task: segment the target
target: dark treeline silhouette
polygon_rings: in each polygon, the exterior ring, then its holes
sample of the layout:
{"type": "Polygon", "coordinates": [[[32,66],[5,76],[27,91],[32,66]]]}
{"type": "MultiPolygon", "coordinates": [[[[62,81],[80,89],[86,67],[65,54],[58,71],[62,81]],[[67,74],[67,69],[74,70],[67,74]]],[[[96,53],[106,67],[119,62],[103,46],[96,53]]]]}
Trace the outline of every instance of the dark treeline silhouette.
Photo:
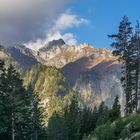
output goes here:
{"type": "Polygon", "coordinates": [[[110,39],[111,38],[116,40],[112,43],[112,47],[114,48],[113,55],[118,57],[120,62],[122,63],[122,77],[121,79],[124,90],[124,93],[126,98],[126,102],[125,111],[126,115],[128,115],[138,111],[138,103],[140,99],[140,27],[138,21],[135,29],[135,31],[133,31],[133,29],[127,17],[123,17],[122,21],[121,21],[119,26],[119,30],[117,34],[109,35],[110,39]]]}
{"type": "Polygon", "coordinates": [[[82,136],[88,135],[92,132],[93,132],[95,128],[108,122],[109,123],[110,123],[117,119],[121,117],[120,106],[118,98],[118,96],[117,96],[113,105],[112,109],[108,109],[108,108],[103,101],[97,110],[96,106],[94,109],[95,110],[92,110],[86,107],[82,109],[79,108],[77,99],[78,98],[74,97],[73,98],[70,105],[67,107],[65,109],[64,113],[58,112],[60,113],[56,113],[56,111],[49,120],[48,125],[47,131],[49,140],[80,140],[84,137],[82,136]]]}
{"type": "Polygon", "coordinates": [[[32,88],[30,86],[26,88],[24,86],[19,74],[15,71],[12,65],[6,69],[3,61],[0,61],[0,139],[3,140],[27,140],[31,139],[38,140],[39,136],[41,140],[40,134],[43,132],[43,128],[41,122],[42,114],[40,111],[38,99],[37,94],[34,93],[32,88]]]}

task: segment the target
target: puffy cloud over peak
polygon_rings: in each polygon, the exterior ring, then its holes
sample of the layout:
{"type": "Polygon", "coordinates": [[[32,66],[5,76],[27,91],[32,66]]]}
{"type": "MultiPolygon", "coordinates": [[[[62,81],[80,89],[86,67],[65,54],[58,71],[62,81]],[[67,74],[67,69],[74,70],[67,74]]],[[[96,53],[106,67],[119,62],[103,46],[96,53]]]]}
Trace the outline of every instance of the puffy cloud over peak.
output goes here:
{"type": "Polygon", "coordinates": [[[89,21],[83,18],[78,17],[77,15],[73,14],[70,12],[66,12],[59,15],[59,16],[53,25],[49,29],[46,33],[46,38],[44,39],[38,39],[38,40],[34,42],[32,41],[27,43],[26,46],[35,50],[39,49],[39,48],[44,46],[47,42],[54,40],[57,40],[61,38],[67,43],[65,44],[72,45],[76,45],[77,43],[76,36],[72,33],[68,33],[70,32],[62,33],[66,30],[70,28],[77,27],[81,25],[82,24],[87,24],[88,22],[89,21]]]}

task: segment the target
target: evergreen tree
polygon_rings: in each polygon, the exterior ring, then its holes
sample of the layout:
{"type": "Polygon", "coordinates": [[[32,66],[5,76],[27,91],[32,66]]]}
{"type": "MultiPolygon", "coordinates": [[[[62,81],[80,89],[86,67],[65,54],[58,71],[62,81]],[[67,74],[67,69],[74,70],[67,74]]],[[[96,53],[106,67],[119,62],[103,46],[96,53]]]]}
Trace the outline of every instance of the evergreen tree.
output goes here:
{"type": "Polygon", "coordinates": [[[97,125],[95,126],[98,126],[104,124],[109,121],[109,110],[107,106],[106,106],[104,102],[102,102],[99,107],[99,108],[97,112],[97,125]]]}
{"type": "Polygon", "coordinates": [[[42,131],[41,117],[42,113],[38,105],[39,101],[37,96],[30,87],[26,90],[21,79],[19,74],[15,71],[12,65],[7,69],[4,68],[4,64],[1,60],[0,63],[0,139],[3,140],[7,139],[8,140],[14,140],[21,139],[19,140],[31,139],[38,140],[39,138],[43,139],[42,136],[41,138],[43,130],[42,131]]]}
{"type": "Polygon", "coordinates": [[[117,95],[114,101],[114,103],[111,110],[110,111],[110,120],[113,121],[121,117],[121,113],[120,109],[121,107],[119,103],[119,98],[117,95]]]}
{"type": "Polygon", "coordinates": [[[26,111],[24,115],[24,120],[23,125],[24,123],[23,131],[26,138],[31,139],[38,140],[39,138],[43,139],[45,135],[44,133],[44,129],[43,110],[40,104],[40,102],[38,98],[38,95],[35,93],[34,92],[31,86],[32,85],[29,85],[26,90],[26,95],[25,99],[27,108],[26,111]]]}
{"type": "Polygon", "coordinates": [[[68,136],[67,127],[63,116],[62,115],[55,112],[54,113],[50,119],[49,119],[47,131],[48,136],[48,140],[68,140],[68,136]]]}
{"type": "Polygon", "coordinates": [[[109,35],[109,37],[115,39],[115,42],[112,43],[112,47],[116,49],[113,52],[114,56],[118,56],[119,58],[119,62],[120,60],[123,65],[122,67],[122,71],[123,77],[121,79],[124,90],[124,91],[126,98],[126,106],[125,108],[126,114],[129,114],[133,112],[133,106],[132,89],[132,84],[131,71],[131,53],[132,45],[131,47],[132,30],[131,23],[129,22],[127,17],[123,17],[122,21],[121,21],[119,26],[119,30],[118,34],[109,35]]]}
{"type": "Polygon", "coordinates": [[[4,99],[5,97],[5,91],[4,93],[6,86],[5,87],[6,78],[5,80],[6,76],[6,71],[4,67],[4,62],[0,60],[0,139],[3,140],[6,138],[9,139],[9,136],[7,132],[8,130],[7,120],[8,122],[7,118],[8,119],[6,114],[5,111],[6,107],[5,109],[5,104],[7,104],[6,100],[4,99]]]}
{"type": "Polygon", "coordinates": [[[132,71],[131,74],[132,78],[133,94],[133,110],[136,112],[138,112],[138,102],[140,98],[139,99],[140,95],[140,27],[138,21],[137,23],[135,33],[133,37],[132,38],[132,42],[131,40],[133,48],[132,49],[132,63],[131,61],[132,65],[131,67],[132,71]]]}
{"type": "Polygon", "coordinates": [[[68,138],[70,140],[78,140],[80,135],[79,133],[80,129],[80,110],[78,104],[77,97],[75,96],[74,95],[71,101],[71,104],[66,107],[65,109],[64,116],[65,122],[67,126],[68,138]]]}
{"type": "Polygon", "coordinates": [[[0,107],[2,110],[0,115],[3,121],[2,123],[6,129],[5,130],[5,134],[7,135],[7,139],[11,139],[14,140],[16,136],[20,133],[19,128],[18,128],[22,121],[23,117],[22,112],[24,112],[25,107],[24,109],[25,104],[24,99],[24,89],[22,86],[22,81],[19,76],[18,73],[17,74],[12,66],[11,65],[5,73],[4,68],[1,69],[3,69],[3,73],[1,70],[1,80],[0,93],[1,103],[1,107],[0,107]]]}
{"type": "Polygon", "coordinates": [[[81,112],[81,116],[80,114],[81,118],[80,127],[80,138],[81,140],[84,134],[89,135],[93,130],[94,132],[95,126],[96,128],[97,118],[97,111],[96,107],[93,109],[95,110],[93,110],[89,108],[85,107],[81,112]]]}
{"type": "Polygon", "coordinates": [[[33,124],[33,139],[36,140],[43,139],[41,140],[46,140],[47,136],[46,134],[46,130],[45,126],[46,126],[44,118],[45,114],[43,113],[45,112],[43,106],[42,108],[42,104],[40,102],[38,95],[34,93],[33,103],[33,107],[32,109],[33,115],[31,116],[33,124]]]}

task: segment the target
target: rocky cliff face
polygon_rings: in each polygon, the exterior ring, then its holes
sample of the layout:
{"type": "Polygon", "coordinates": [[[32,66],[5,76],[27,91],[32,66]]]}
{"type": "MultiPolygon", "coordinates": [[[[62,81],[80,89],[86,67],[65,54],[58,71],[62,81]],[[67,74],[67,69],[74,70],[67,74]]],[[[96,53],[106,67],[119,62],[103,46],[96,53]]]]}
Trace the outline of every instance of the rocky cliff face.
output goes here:
{"type": "MultiPolygon", "coordinates": [[[[40,62],[50,66],[54,66],[60,68],[61,68],[67,64],[75,61],[83,57],[87,57],[91,55],[95,50],[91,49],[91,47],[90,46],[86,44],[77,46],[69,46],[63,43],[64,44],[57,43],[59,44],[58,45],[54,45],[50,47],[50,45],[46,46],[42,48],[38,51],[38,55],[36,57],[40,62]]],[[[59,42],[61,40],[57,41],[59,42]]],[[[52,45],[52,42],[51,43],[52,45]]]]}
{"type": "Polygon", "coordinates": [[[91,107],[98,106],[103,100],[110,108],[113,103],[116,96],[119,95],[121,105],[124,105],[124,97],[122,93],[122,87],[120,81],[120,65],[116,63],[116,60],[112,60],[108,61],[104,61],[97,65],[91,69],[80,74],[79,79],[78,77],[75,83],[74,88],[78,92],[81,99],[85,104],[91,107]]]}
{"type": "Polygon", "coordinates": [[[5,64],[5,67],[7,67],[11,65],[12,64],[16,70],[22,74],[23,74],[24,70],[24,69],[21,64],[20,66],[19,63],[13,59],[13,58],[10,53],[6,50],[5,49],[4,47],[0,46],[0,60],[4,60],[5,64]]]}
{"type": "Polygon", "coordinates": [[[38,63],[38,62],[34,55],[35,55],[36,52],[33,51],[27,48],[23,45],[18,45],[14,47],[8,49],[8,51],[11,55],[11,57],[15,60],[22,66],[27,67],[25,68],[30,67],[38,63]]]}
{"type": "Polygon", "coordinates": [[[80,45],[76,46],[69,46],[61,39],[59,40],[55,40],[51,42],[50,42],[37,51],[36,52],[31,50],[24,47],[21,48],[17,47],[14,49],[18,50],[18,53],[14,51],[13,56],[15,59],[24,60],[25,64],[29,64],[29,66],[31,66],[37,63],[41,63],[46,65],[49,66],[54,66],[61,69],[69,81],[74,90],[78,92],[79,96],[83,102],[87,105],[91,107],[97,106],[102,102],[100,101],[105,101],[107,105],[111,106],[113,102],[116,95],[119,95],[120,97],[121,104],[124,104],[124,98],[122,93],[122,89],[120,81],[120,65],[115,57],[113,56],[111,51],[103,48],[101,49],[94,48],[91,46],[87,44],[80,45]],[[21,54],[17,56],[19,57],[14,57],[18,54],[21,54]],[[25,59],[21,58],[24,56],[25,59]]]}
{"type": "MultiPolygon", "coordinates": [[[[68,78],[70,83],[73,87],[78,93],[81,100],[87,105],[91,107],[98,106],[103,100],[110,107],[113,103],[116,96],[117,95],[121,96],[120,97],[120,102],[123,107],[124,103],[124,98],[122,88],[120,81],[121,74],[120,69],[121,71],[121,64],[118,63],[117,58],[115,58],[109,50],[105,49],[98,49],[92,48],[88,46],[90,51],[87,54],[89,55],[84,55],[77,60],[73,62],[69,63],[62,68],[64,75],[68,78]]],[[[86,48],[88,47],[86,46],[82,46],[86,48]]]]}

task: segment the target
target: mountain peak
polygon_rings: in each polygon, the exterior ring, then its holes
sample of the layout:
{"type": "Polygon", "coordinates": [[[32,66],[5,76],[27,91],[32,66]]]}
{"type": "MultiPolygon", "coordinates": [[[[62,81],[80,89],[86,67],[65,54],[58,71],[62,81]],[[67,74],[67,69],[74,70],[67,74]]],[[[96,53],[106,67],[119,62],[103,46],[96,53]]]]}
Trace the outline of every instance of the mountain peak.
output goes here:
{"type": "Polygon", "coordinates": [[[50,41],[49,44],[53,46],[58,45],[65,45],[65,44],[64,40],[60,38],[61,39],[50,41]]]}
{"type": "Polygon", "coordinates": [[[54,40],[49,42],[43,47],[38,50],[41,51],[48,51],[46,50],[50,49],[55,46],[61,46],[65,45],[65,43],[63,39],[57,39],[59,40],[54,40]]]}

